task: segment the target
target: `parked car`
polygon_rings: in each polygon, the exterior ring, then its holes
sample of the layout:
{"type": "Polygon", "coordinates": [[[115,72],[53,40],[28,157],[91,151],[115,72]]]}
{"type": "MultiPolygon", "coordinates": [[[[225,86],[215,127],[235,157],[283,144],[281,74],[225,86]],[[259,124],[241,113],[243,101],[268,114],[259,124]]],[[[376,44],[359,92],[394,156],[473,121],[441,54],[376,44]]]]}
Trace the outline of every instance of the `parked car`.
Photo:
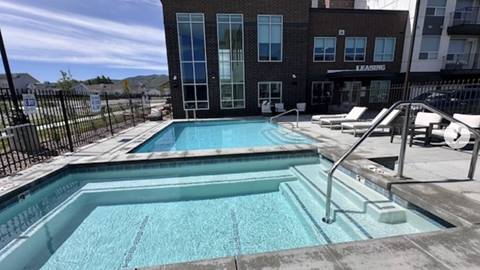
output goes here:
{"type": "Polygon", "coordinates": [[[428,104],[434,107],[452,115],[455,113],[471,114],[480,113],[480,87],[476,86],[472,87],[465,86],[464,89],[455,90],[449,91],[435,91],[421,94],[413,98],[415,100],[424,101],[428,104]]]}

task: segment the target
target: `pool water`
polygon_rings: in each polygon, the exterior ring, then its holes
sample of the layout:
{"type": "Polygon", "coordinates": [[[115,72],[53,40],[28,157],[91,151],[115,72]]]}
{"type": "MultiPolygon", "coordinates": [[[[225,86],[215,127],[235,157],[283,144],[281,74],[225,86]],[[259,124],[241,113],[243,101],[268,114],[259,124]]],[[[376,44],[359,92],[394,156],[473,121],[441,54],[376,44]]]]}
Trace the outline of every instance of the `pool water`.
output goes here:
{"type": "Polygon", "coordinates": [[[176,122],[171,124],[133,151],[139,153],[155,152],[199,150],[206,149],[243,148],[281,145],[290,144],[308,144],[314,142],[311,139],[282,127],[265,121],[252,121],[237,120],[233,121],[207,121],[185,122],[176,122]]]}
{"type": "Polygon", "coordinates": [[[203,200],[140,204],[102,206],[94,209],[43,266],[42,269],[77,269],[85,265],[94,265],[99,269],[119,269],[222,257],[308,246],[319,243],[314,236],[309,234],[286,201],[279,192],[203,200]]]}
{"type": "Polygon", "coordinates": [[[403,208],[345,174],[337,175],[333,191],[333,210],[336,216],[335,222],[329,225],[321,222],[325,209],[325,176],[322,172],[332,164],[321,160],[312,152],[306,153],[210,159],[191,161],[91,167],[73,170],[33,193],[24,200],[0,210],[0,269],[125,269],[281,250],[438,230],[442,225],[412,210],[403,208]]]}

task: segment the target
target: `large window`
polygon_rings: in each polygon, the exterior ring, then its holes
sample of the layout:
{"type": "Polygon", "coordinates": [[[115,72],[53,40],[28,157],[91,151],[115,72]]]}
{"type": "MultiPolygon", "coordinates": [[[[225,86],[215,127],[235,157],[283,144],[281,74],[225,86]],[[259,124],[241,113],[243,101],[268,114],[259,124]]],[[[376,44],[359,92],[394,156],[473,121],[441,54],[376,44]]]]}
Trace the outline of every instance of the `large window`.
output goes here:
{"type": "Polygon", "coordinates": [[[269,101],[272,105],[276,103],[281,103],[282,101],[282,83],[280,82],[259,82],[258,85],[258,105],[261,106],[261,104],[265,101],[269,101]]]}
{"type": "Polygon", "coordinates": [[[334,37],[315,37],[314,42],[314,62],[333,62],[335,61],[336,49],[336,38],[334,37]]]}
{"type": "Polygon", "coordinates": [[[387,80],[372,80],[370,84],[370,91],[369,102],[372,103],[387,103],[389,99],[389,95],[391,83],[391,81],[387,80]]]}
{"type": "Polygon", "coordinates": [[[279,15],[259,15],[258,18],[258,61],[265,61],[278,62],[282,61],[283,41],[283,16],[279,15]]]}
{"type": "Polygon", "coordinates": [[[345,41],[345,59],[343,59],[347,62],[361,62],[365,61],[366,46],[367,38],[365,37],[347,37],[345,41]]]}
{"type": "Polygon", "coordinates": [[[223,109],[230,109],[245,108],[245,95],[244,72],[244,58],[243,25],[243,16],[238,14],[217,14],[218,43],[219,67],[221,107],[223,109]]]}
{"type": "Polygon", "coordinates": [[[433,60],[438,58],[438,52],[439,50],[441,37],[439,36],[423,36],[421,43],[421,47],[419,57],[419,59],[424,60],[433,60]]]}
{"type": "Polygon", "coordinates": [[[376,38],[375,44],[375,48],[374,61],[377,62],[391,62],[394,60],[395,48],[396,38],[383,37],[381,38],[376,38]]]}
{"type": "Polygon", "coordinates": [[[446,4],[447,0],[427,0],[426,15],[427,16],[444,16],[445,14],[446,8],[446,4]]]}
{"type": "Polygon", "coordinates": [[[191,13],[193,14],[183,13],[178,13],[177,18],[178,36],[180,55],[181,73],[184,107],[184,109],[207,110],[209,109],[207,69],[205,45],[204,18],[203,14],[191,13]]]}

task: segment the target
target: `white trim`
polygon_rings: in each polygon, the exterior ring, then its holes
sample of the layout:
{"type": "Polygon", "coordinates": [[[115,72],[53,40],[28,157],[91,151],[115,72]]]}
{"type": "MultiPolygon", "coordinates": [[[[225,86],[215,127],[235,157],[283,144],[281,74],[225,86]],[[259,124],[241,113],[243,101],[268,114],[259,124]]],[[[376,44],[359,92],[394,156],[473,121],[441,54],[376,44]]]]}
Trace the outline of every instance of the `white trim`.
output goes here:
{"type": "MultiPolygon", "coordinates": [[[[337,50],[336,51],[337,43],[337,37],[321,36],[316,36],[314,37],[313,48],[313,61],[314,63],[323,62],[336,62],[336,58],[337,50]],[[315,45],[315,41],[320,38],[323,39],[333,38],[335,40],[334,53],[334,59],[332,60],[327,61],[323,60],[315,60],[315,49],[316,49],[315,45]]],[[[324,54],[325,56],[325,53],[324,54]]]]}
{"type": "MultiPolygon", "coordinates": [[[[283,82],[281,81],[260,81],[258,82],[257,83],[257,99],[258,107],[261,107],[260,96],[260,86],[261,84],[265,84],[269,85],[268,89],[269,93],[268,101],[271,102],[272,97],[271,96],[271,85],[274,84],[279,84],[280,86],[280,95],[279,100],[280,98],[280,103],[283,103],[283,82]]],[[[266,101],[266,98],[262,98],[265,99],[266,101]]],[[[279,98],[274,98],[277,99],[279,98]]]]}
{"type": "MultiPolygon", "coordinates": [[[[208,71],[208,67],[206,49],[207,51],[206,44],[205,19],[204,13],[176,13],[177,32],[177,36],[179,56],[180,72],[182,96],[183,110],[192,110],[186,108],[186,103],[185,99],[184,86],[194,86],[195,96],[195,101],[190,101],[187,103],[195,103],[195,107],[193,110],[210,110],[209,103],[208,71]],[[191,16],[194,15],[200,15],[202,16],[204,47],[204,61],[199,61],[200,63],[204,62],[205,66],[205,74],[206,78],[205,83],[196,83],[195,64],[195,52],[194,54],[193,40],[192,23],[191,16]],[[178,17],[181,15],[189,15],[189,25],[191,44],[191,49],[192,57],[191,61],[182,61],[179,25],[181,23],[188,23],[183,21],[179,23],[178,17]],[[184,80],[183,63],[191,63],[193,68],[192,67],[193,75],[193,83],[184,83],[183,80],[184,80]],[[205,100],[198,101],[197,96],[197,85],[206,86],[207,99],[205,100]],[[207,103],[207,108],[198,108],[198,102],[203,103],[207,103]]],[[[199,23],[198,21],[194,23],[199,23]]]]}
{"type": "MultiPolygon", "coordinates": [[[[368,38],[366,37],[345,37],[345,41],[344,56],[344,62],[365,62],[366,60],[366,54],[368,42],[368,38]],[[363,60],[346,60],[347,50],[347,40],[350,38],[358,39],[361,38],[365,40],[365,44],[363,56],[364,56],[363,60]]],[[[356,55],[356,52],[354,52],[354,59],[356,55]]],[[[356,42],[355,40],[355,44],[356,46],[356,42]]]]}
{"type": "MultiPolygon", "coordinates": [[[[386,63],[389,62],[393,62],[395,61],[396,45],[396,37],[376,37],[375,40],[373,58],[373,62],[382,62],[386,63]],[[393,46],[392,59],[390,60],[376,60],[376,54],[377,42],[379,39],[383,39],[385,40],[389,39],[393,39],[393,46]]],[[[385,46],[382,53],[382,55],[385,55],[385,46]]]]}
{"type": "Polygon", "coordinates": [[[283,15],[273,14],[258,14],[257,17],[257,61],[260,62],[265,63],[272,62],[276,62],[278,63],[283,62],[283,47],[284,39],[283,41],[284,24],[284,20],[283,15]],[[260,33],[259,29],[260,23],[258,18],[262,16],[268,16],[270,17],[269,24],[269,47],[270,45],[269,56],[270,60],[260,60],[260,42],[259,37],[260,33]],[[281,17],[282,21],[281,23],[273,23],[275,24],[279,24],[281,27],[281,31],[280,36],[281,34],[280,60],[271,60],[271,44],[272,46],[271,38],[272,34],[271,33],[271,24],[272,26],[271,17],[276,16],[281,17]]]}
{"type": "Polygon", "coordinates": [[[219,73],[218,79],[219,87],[219,91],[220,109],[225,110],[246,109],[245,77],[245,43],[244,22],[244,18],[243,14],[239,13],[216,13],[217,23],[217,46],[219,73]],[[233,62],[231,58],[229,62],[230,64],[230,72],[232,72],[231,77],[231,82],[227,84],[222,85],[230,85],[232,88],[232,100],[231,98],[232,107],[223,107],[222,92],[221,70],[220,59],[220,46],[219,25],[220,23],[218,18],[223,15],[229,16],[229,20],[230,44],[230,50],[232,47],[232,37],[231,24],[232,24],[230,15],[240,15],[242,19],[241,26],[242,24],[242,61],[234,61],[233,62]],[[243,83],[238,83],[233,82],[232,63],[243,63],[243,83]],[[243,85],[243,99],[234,99],[234,85],[239,85],[241,84],[243,85]],[[239,101],[243,101],[243,107],[234,107],[234,103],[239,101]]]}

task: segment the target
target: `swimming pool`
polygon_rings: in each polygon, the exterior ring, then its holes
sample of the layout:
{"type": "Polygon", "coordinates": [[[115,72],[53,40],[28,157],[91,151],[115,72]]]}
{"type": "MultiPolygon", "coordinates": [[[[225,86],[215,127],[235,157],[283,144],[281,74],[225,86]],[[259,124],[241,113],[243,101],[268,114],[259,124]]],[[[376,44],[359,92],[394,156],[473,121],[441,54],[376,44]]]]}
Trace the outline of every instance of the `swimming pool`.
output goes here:
{"type": "Polygon", "coordinates": [[[331,226],[321,222],[324,211],[325,176],[321,173],[332,164],[322,159],[312,152],[300,152],[294,154],[245,156],[222,158],[205,158],[179,162],[139,163],[73,168],[57,176],[21,201],[3,208],[0,213],[0,269],[121,269],[174,263],[264,252],[438,230],[441,225],[412,210],[406,209],[364,186],[345,174],[338,174],[333,193],[333,204],[336,220],[331,226]]]}
{"type": "Polygon", "coordinates": [[[211,149],[238,148],[245,148],[291,144],[309,144],[314,142],[314,141],[300,134],[287,129],[280,126],[263,121],[238,120],[226,121],[220,121],[174,122],[132,151],[138,153],[173,151],[181,151],[211,149]]]}

